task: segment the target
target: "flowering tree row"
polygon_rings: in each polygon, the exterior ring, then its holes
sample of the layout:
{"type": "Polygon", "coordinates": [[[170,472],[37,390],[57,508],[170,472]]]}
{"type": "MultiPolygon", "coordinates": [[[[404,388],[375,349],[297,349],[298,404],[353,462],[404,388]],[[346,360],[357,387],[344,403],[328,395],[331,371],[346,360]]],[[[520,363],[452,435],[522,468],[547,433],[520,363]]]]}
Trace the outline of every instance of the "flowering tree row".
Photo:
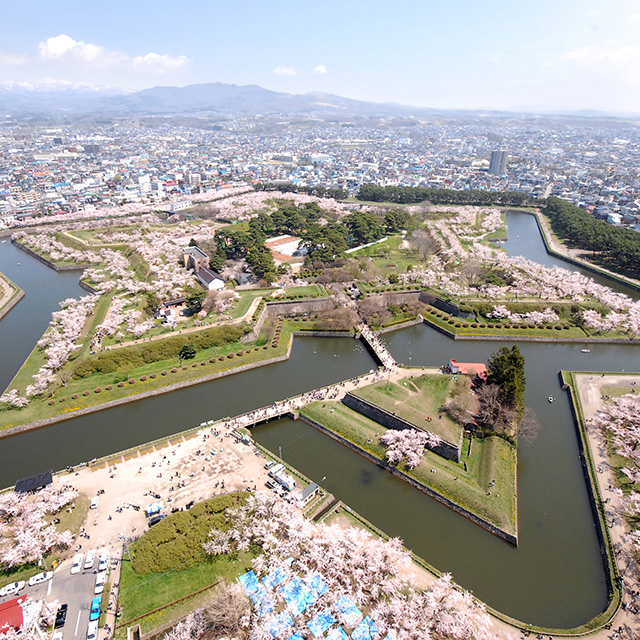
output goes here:
{"type": "Polygon", "coordinates": [[[442,438],[430,432],[413,429],[408,429],[398,430],[390,429],[379,438],[380,442],[387,447],[385,454],[388,461],[393,464],[398,464],[404,461],[409,469],[415,468],[421,461],[426,447],[432,448],[440,444],[442,438]]]}
{"type": "Polygon", "coordinates": [[[48,522],[47,517],[56,513],[75,499],[78,491],[69,486],[58,489],[48,487],[28,496],[11,491],[0,494],[0,565],[6,569],[37,561],[52,548],[63,548],[69,546],[74,538],[69,531],[58,532],[55,524],[48,522]]]}
{"type": "MultiPolygon", "coordinates": [[[[470,640],[492,639],[490,618],[483,609],[469,594],[454,587],[449,576],[438,579],[428,588],[420,591],[403,578],[403,570],[411,566],[411,559],[398,538],[384,542],[361,529],[352,528],[345,530],[336,526],[318,525],[306,519],[295,507],[264,492],[258,492],[249,498],[244,506],[228,514],[229,526],[227,531],[214,530],[205,548],[213,555],[248,549],[250,545],[259,545],[264,553],[253,560],[254,569],[260,576],[276,569],[284,570],[291,577],[298,576],[304,579],[319,574],[328,587],[328,595],[319,599],[294,621],[294,625],[275,637],[285,638],[296,632],[307,634],[306,621],[327,607],[332,599],[347,595],[357,606],[367,609],[378,630],[376,639],[392,634],[398,640],[470,640]],[[292,566],[285,560],[292,557],[295,561],[292,566]]],[[[273,638],[265,621],[253,613],[247,613],[241,622],[251,640],[273,638]]],[[[173,640],[197,637],[188,635],[171,636],[173,640]]],[[[343,624],[350,624],[337,614],[343,624]]]]}

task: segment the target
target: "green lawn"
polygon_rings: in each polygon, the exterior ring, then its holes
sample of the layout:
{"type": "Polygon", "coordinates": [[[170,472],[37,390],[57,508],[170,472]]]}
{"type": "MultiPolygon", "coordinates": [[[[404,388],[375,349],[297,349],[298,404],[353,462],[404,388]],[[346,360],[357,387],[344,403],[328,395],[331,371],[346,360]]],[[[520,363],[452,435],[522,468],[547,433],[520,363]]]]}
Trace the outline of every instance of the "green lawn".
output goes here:
{"type": "Polygon", "coordinates": [[[320,284],[312,284],[310,285],[290,287],[285,290],[284,296],[285,298],[300,297],[304,298],[309,297],[321,297],[327,295],[327,290],[320,284]]]}
{"type": "MultiPolygon", "coordinates": [[[[195,359],[185,361],[181,369],[177,358],[146,364],[128,371],[94,375],[69,381],[66,387],[59,388],[52,397],[32,399],[29,405],[21,409],[0,409],[0,430],[59,415],[70,413],[78,409],[95,406],[110,401],[134,396],[143,392],[186,381],[195,381],[203,376],[224,372],[232,373],[235,368],[248,364],[252,364],[286,354],[293,331],[288,323],[284,323],[277,347],[272,346],[270,340],[261,335],[254,343],[234,343],[198,351],[195,359]],[[127,379],[127,372],[130,381],[119,388],[118,383],[127,379]],[[225,357],[240,351],[244,352],[242,356],[225,357]],[[141,380],[141,376],[146,376],[147,380],[141,380]],[[112,386],[111,390],[105,389],[108,385],[112,386]],[[101,391],[96,393],[98,387],[101,391]]],[[[45,360],[37,348],[29,357],[19,372],[24,376],[29,370],[34,374],[45,360]]]]}
{"type": "Polygon", "coordinates": [[[398,384],[382,381],[354,390],[352,394],[386,410],[411,423],[419,428],[428,430],[438,435],[447,441],[455,445],[459,443],[462,433],[462,426],[440,411],[447,398],[454,393],[458,382],[451,376],[439,374],[433,374],[405,380],[398,384]],[[431,420],[427,421],[428,416],[431,420]]]}
{"type": "MultiPolygon", "coordinates": [[[[398,468],[440,494],[511,534],[516,533],[516,448],[505,440],[496,436],[483,439],[473,438],[470,447],[463,447],[463,455],[460,463],[455,463],[427,450],[421,463],[412,471],[402,464],[398,468]]],[[[386,431],[384,427],[348,408],[340,402],[318,402],[307,405],[300,411],[301,417],[306,416],[319,423],[380,459],[384,459],[385,447],[378,442],[378,436],[386,431]]]]}

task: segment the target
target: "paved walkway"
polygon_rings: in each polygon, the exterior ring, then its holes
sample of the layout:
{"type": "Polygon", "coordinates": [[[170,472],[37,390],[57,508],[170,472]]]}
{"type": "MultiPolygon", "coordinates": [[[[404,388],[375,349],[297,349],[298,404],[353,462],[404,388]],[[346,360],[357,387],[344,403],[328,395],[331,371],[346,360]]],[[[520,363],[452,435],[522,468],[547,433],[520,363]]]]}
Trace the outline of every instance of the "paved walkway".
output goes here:
{"type": "Polygon", "coordinates": [[[390,369],[397,367],[396,363],[383,341],[378,337],[365,321],[362,321],[357,327],[359,332],[375,353],[379,360],[385,368],[390,369]]]}
{"type": "Polygon", "coordinates": [[[15,288],[0,274],[0,310],[6,304],[15,292],[15,288]]]}

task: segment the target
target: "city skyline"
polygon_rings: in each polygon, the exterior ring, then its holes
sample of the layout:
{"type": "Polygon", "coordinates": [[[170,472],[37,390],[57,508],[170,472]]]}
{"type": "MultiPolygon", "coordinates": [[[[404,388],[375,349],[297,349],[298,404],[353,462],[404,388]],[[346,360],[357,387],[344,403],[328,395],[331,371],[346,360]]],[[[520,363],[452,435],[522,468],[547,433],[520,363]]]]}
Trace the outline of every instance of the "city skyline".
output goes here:
{"type": "Polygon", "coordinates": [[[537,111],[542,112],[587,110],[640,113],[640,7],[631,0],[542,1],[533,6],[513,6],[498,0],[480,5],[464,0],[443,7],[433,2],[401,1],[390,14],[385,4],[356,1],[345,5],[333,1],[303,6],[280,0],[265,5],[252,1],[216,6],[198,0],[185,4],[178,15],[168,2],[126,4],[115,1],[106,14],[104,6],[64,0],[54,4],[41,1],[7,7],[0,30],[0,83],[50,81],[87,84],[133,91],[159,85],[181,86],[209,82],[252,84],[287,93],[325,92],[365,101],[398,103],[417,107],[537,111]]]}

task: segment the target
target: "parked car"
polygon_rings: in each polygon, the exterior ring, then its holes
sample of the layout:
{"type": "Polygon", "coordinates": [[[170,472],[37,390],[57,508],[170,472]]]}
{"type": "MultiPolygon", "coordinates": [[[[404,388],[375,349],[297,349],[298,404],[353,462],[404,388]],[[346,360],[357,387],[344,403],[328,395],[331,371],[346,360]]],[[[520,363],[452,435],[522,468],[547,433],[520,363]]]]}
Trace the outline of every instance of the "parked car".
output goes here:
{"type": "Polygon", "coordinates": [[[97,574],[96,577],[94,593],[96,595],[102,594],[105,585],[107,572],[103,571],[97,574]]]}
{"type": "Polygon", "coordinates": [[[55,632],[52,637],[52,640],[63,640],[63,632],[58,630],[58,631],[55,632]]]}
{"type": "Polygon", "coordinates": [[[29,586],[33,586],[47,581],[53,578],[53,571],[46,571],[48,572],[43,572],[31,577],[28,582],[29,586]]]}
{"type": "Polygon", "coordinates": [[[98,628],[98,624],[99,624],[97,620],[89,622],[89,624],[87,630],[87,640],[96,640],[97,638],[98,628]]]}
{"type": "Polygon", "coordinates": [[[25,587],[25,581],[20,581],[18,582],[14,582],[6,585],[0,589],[0,597],[2,597],[16,593],[25,587]]]}
{"type": "Polygon", "coordinates": [[[93,567],[96,555],[95,551],[91,550],[87,552],[86,558],[84,564],[84,568],[85,570],[92,569],[93,567]]]}
{"type": "Polygon", "coordinates": [[[54,624],[54,628],[57,629],[63,627],[66,621],[68,606],[67,604],[62,604],[58,609],[55,620],[54,624]]]}
{"type": "Polygon", "coordinates": [[[76,574],[80,572],[82,568],[82,566],[84,555],[81,553],[77,553],[74,557],[73,563],[71,569],[71,574],[76,574]]]}
{"type": "Polygon", "coordinates": [[[95,509],[98,507],[99,503],[99,498],[100,497],[96,496],[92,498],[90,505],[90,509],[95,509]]]}
{"type": "Polygon", "coordinates": [[[166,515],[157,515],[149,520],[148,524],[149,526],[150,527],[156,524],[165,518],[166,518],[166,515]]]}
{"type": "Polygon", "coordinates": [[[90,621],[98,620],[100,616],[101,612],[101,600],[102,600],[101,596],[95,596],[92,601],[90,611],[90,621]]]}
{"type": "Polygon", "coordinates": [[[109,554],[108,550],[104,549],[103,549],[100,555],[98,569],[99,572],[107,570],[108,566],[109,554]]]}

